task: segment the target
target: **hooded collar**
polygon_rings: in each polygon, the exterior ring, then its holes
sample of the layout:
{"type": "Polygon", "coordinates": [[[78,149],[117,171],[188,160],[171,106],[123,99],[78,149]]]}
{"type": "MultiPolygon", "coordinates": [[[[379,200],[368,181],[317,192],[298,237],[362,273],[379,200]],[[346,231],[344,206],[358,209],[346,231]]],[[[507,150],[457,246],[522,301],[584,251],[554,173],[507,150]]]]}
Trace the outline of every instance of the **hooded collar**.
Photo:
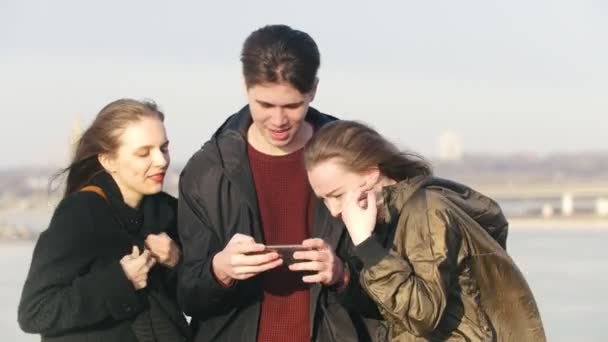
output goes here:
{"type": "Polygon", "coordinates": [[[152,195],[143,196],[142,200],[138,208],[133,208],[126,204],[118,186],[112,176],[104,171],[94,177],[91,183],[102,188],[107,197],[108,204],[116,218],[126,231],[131,234],[143,238],[151,233],[159,233],[166,230],[170,224],[174,224],[175,218],[175,212],[167,201],[162,201],[162,196],[152,195]]]}
{"type": "Polygon", "coordinates": [[[431,177],[423,176],[419,176],[404,180],[392,185],[383,187],[382,191],[383,201],[382,214],[381,219],[382,223],[388,223],[397,218],[403,207],[408,200],[416,191],[426,183],[425,180],[431,177]]]}
{"type": "Polygon", "coordinates": [[[405,180],[393,185],[383,188],[384,204],[382,210],[383,216],[381,221],[384,223],[395,223],[407,202],[422,188],[433,191],[440,192],[442,196],[449,205],[456,207],[464,213],[468,215],[475,221],[503,246],[506,244],[506,236],[508,228],[508,223],[499,205],[492,199],[464,185],[448,180],[431,176],[420,176],[405,180]]]}
{"type": "MultiPolygon", "coordinates": [[[[249,205],[255,212],[259,212],[255,187],[251,170],[248,160],[247,149],[247,131],[253,122],[249,106],[247,104],[238,112],[227,119],[214,134],[209,146],[216,150],[216,154],[219,164],[230,181],[238,187],[244,195],[249,205]]],[[[338,119],[329,115],[323,114],[312,107],[309,107],[305,120],[312,125],[315,130],[327,123],[338,119]]]]}

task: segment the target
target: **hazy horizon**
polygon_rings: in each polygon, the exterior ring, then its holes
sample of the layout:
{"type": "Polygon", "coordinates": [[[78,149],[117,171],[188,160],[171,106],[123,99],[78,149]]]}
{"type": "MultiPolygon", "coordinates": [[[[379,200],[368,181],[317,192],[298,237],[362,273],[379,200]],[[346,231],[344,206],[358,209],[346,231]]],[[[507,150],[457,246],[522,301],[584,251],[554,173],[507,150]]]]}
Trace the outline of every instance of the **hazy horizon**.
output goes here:
{"type": "Polygon", "coordinates": [[[266,24],[284,23],[307,32],[317,41],[322,55],[319,91],[313,107],[345,119],[365,120],[404,148],[415,150],[429,157],[437,156],[438,136],[452,131],[461,138],[463,152],[498,154],[525,153],[543,155],[559,152],[608,151],[604,130],[608,125],[608,42],[608,4],[598,1],[518,1],[506,2],[468,1],[408,2],[397,1],[357,4],[346,1],[311,1],[292,7],[280,1],[234,2],[185,2],[143,1],[88,3],[61,0],[55,2],[4,0],[0,5],[0,99],[3,126],[0,142],[5,148],[0,168],[46,164],[61,165],[66,161],[74,122],[79,119],[84,128],[104,104],[121,97],[154,99],[166,113],[173,162],[183,164],[228,116],[246,104],[240,72],[239,54],[242,42],[251,31],[266,24]]]}

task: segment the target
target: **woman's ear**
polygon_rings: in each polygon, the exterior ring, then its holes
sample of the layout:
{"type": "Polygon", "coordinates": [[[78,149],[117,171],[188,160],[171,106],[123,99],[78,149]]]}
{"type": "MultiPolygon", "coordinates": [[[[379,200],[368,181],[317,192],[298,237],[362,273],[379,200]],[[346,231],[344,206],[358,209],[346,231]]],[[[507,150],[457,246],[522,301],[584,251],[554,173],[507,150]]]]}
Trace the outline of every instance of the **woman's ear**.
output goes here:
{"type": "Polygon", "coordinates": [[[365,177],[366,181],[366,187],[370,189],[374,187],[377,183],[380,177],[380,171],[378,167],[372,167],[367,170],[365,177]]]}
{"type": "Polygon", "coordinates": [[[99,162],[106,171],[110,173],[116,173],[114,159],[112,158],[108,154],[102,153],[104,154],[99,154],[97,158],[99,162]]]}

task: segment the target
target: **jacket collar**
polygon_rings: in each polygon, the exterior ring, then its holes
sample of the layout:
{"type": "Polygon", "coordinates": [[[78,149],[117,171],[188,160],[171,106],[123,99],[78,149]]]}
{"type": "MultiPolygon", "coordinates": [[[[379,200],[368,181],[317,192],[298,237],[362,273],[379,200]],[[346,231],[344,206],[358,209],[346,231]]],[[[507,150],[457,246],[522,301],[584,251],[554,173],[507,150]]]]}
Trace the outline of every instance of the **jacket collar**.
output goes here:
{"type": "MultiPolygon", "coordinates": [[[[468,215],[490,234],[490,235],[499,241],[503,235],[506,236],[506,232],[508,228],[508,223],[499,205],[492,199],[462,184],[448,180],[432,176],[420,176],[405,180],[391,186],[383,188],[384,204],[382,221],[385,223],[390,223],[398,218],[407,202],[421,189],[425,189],[440,192],[447,203],[458,208],[468,215]]],[[[504,244],[504,240],[499,242],[504,244]]]]}
{"type": "MultiPolygon", "coordinates": [[[[249,106],[247,104],[238,112],[230,116],[218,129],[213,135],[212,142],[214,142],[221,166],[229,175],[235,172],[238,176],[238,170],[243,168],[243,161],[247,156],[247,131],[253,122],[249,106]]],[[[304,120],[312,125],[315,131],[326,123],[336,120],[336,118],[326,114],[323,114],[310,106],[304,120]]],[[[247,177],[240,180],[249,182],[252,177],[247,177]]]]}
{"type": "MultiPolygon", "coordinates": [[[[238,112],[228,118],[213,135],[210,146],[216,151],[218,161],[226,176],[231,182],[240,189],[248,204],[255,212],[259,212],[254,182],[252,172],[248,161],[247,146],[247,131],[253,122],[248,104],[238,112]]],[[[329,115],[323,114],[310,106],[305,118],[305,120],[311,124],[315,130],[325,124],[337,119],[329,115]]]]}
{"type": "Polygon", "coordinates": [[[383,195],[383,200],[382,223],[388,223],[398,216],[408,199],[421,187],[428,182],[427,177],[423,176],[419,176],[401,181],[393,185],[387,186],[382,189],[383,195]]]}
{"type": "Polygon", "coordinates": [[[101,188],[106,195],[108,204],[114,215],[119,222],[128,233],[143,238],[151,233],[155,234],[165,231],[175,223],[175,211],[169,202],[162,200],[163,195],[150,195],[144,196],[139,208],[132,208],[126,204],[118,186],[111,175],[104,171],[94,177],[91,183],[101,188]]]}
{"type": "MultiPolygon", "coordinates": [[[[245,105],[236,113],[230,116],[218,129],[214,134],[214,138],[216,138],[223,134],[230,133],[235,133],[241,136],[246,142],[247,131],[253,122],[249,106],[245,105]]],[[[325,124],[338,119],[334,117],[320,112],[313,107],[309,107],[305,120],[312,125],[315,129],[319,128],[325,124]]]]}

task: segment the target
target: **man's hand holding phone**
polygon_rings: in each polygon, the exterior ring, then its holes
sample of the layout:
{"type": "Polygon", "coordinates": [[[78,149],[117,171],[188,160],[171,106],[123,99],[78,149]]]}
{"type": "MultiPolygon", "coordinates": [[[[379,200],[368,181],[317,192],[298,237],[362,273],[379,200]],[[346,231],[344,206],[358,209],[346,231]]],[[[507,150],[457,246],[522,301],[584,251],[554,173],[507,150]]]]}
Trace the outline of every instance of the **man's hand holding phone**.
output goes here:
{"type": "Polygon", "coordinates": [[[275,252],[279,254],[281,259],[283,259],[283,264],[288,266],[294,263],[303,262],[294,258],[294,253],[300,251],[310,251],[314,249],[300,244],[287,244],[285,245],[265,245],[265,252],[275,252]]]}
{"type": "Polygon", "coordinates": [[[297,251],[293,253],[293,258],[298,261],[288,266],[291,271],[311,271],[315,274],[306,275],[302,278],[305,283],[320,283],[326,286],[330,286],[335,284],[339,281],[343,279],[344,273],[344,266],[341,260],[334,253],[332,248],[323,240],[319,238],[313,238],[302,241],[302,246],[310,250],[297,251]]]}
{"type": "Polygon", "coordinates": [[[252,237],[247,235],[237,233],[231,239],[223,250],[219,252],[213,257],[212,264],[212,268],[216,279],[225,286],[230,286],[237,280],[243,280],[248,279],[258,274],[277,267],[284,263],[278,252],[272,251],[266,252],[266,247],[262,244],[256,243],[252,237]]]}
{"type": "Polygon", "coordinates": [[[252,237],[238,233],[233,236],[224,249],[216,254],[212,261],[212,269],[217,280],[225,286],[231,286],[235,281],[248,279],[260,273],[276,268],[283,264],[287,265],[291,271],[311,273],[301,279],[306,283],[320,283],[327,286],[333,285],[344,277],[344,267],[341,260],[335,255],[331,247],[323,239],[315,238],[304,240],[301,245],[265,245],[256,243],[252,237]]]}

